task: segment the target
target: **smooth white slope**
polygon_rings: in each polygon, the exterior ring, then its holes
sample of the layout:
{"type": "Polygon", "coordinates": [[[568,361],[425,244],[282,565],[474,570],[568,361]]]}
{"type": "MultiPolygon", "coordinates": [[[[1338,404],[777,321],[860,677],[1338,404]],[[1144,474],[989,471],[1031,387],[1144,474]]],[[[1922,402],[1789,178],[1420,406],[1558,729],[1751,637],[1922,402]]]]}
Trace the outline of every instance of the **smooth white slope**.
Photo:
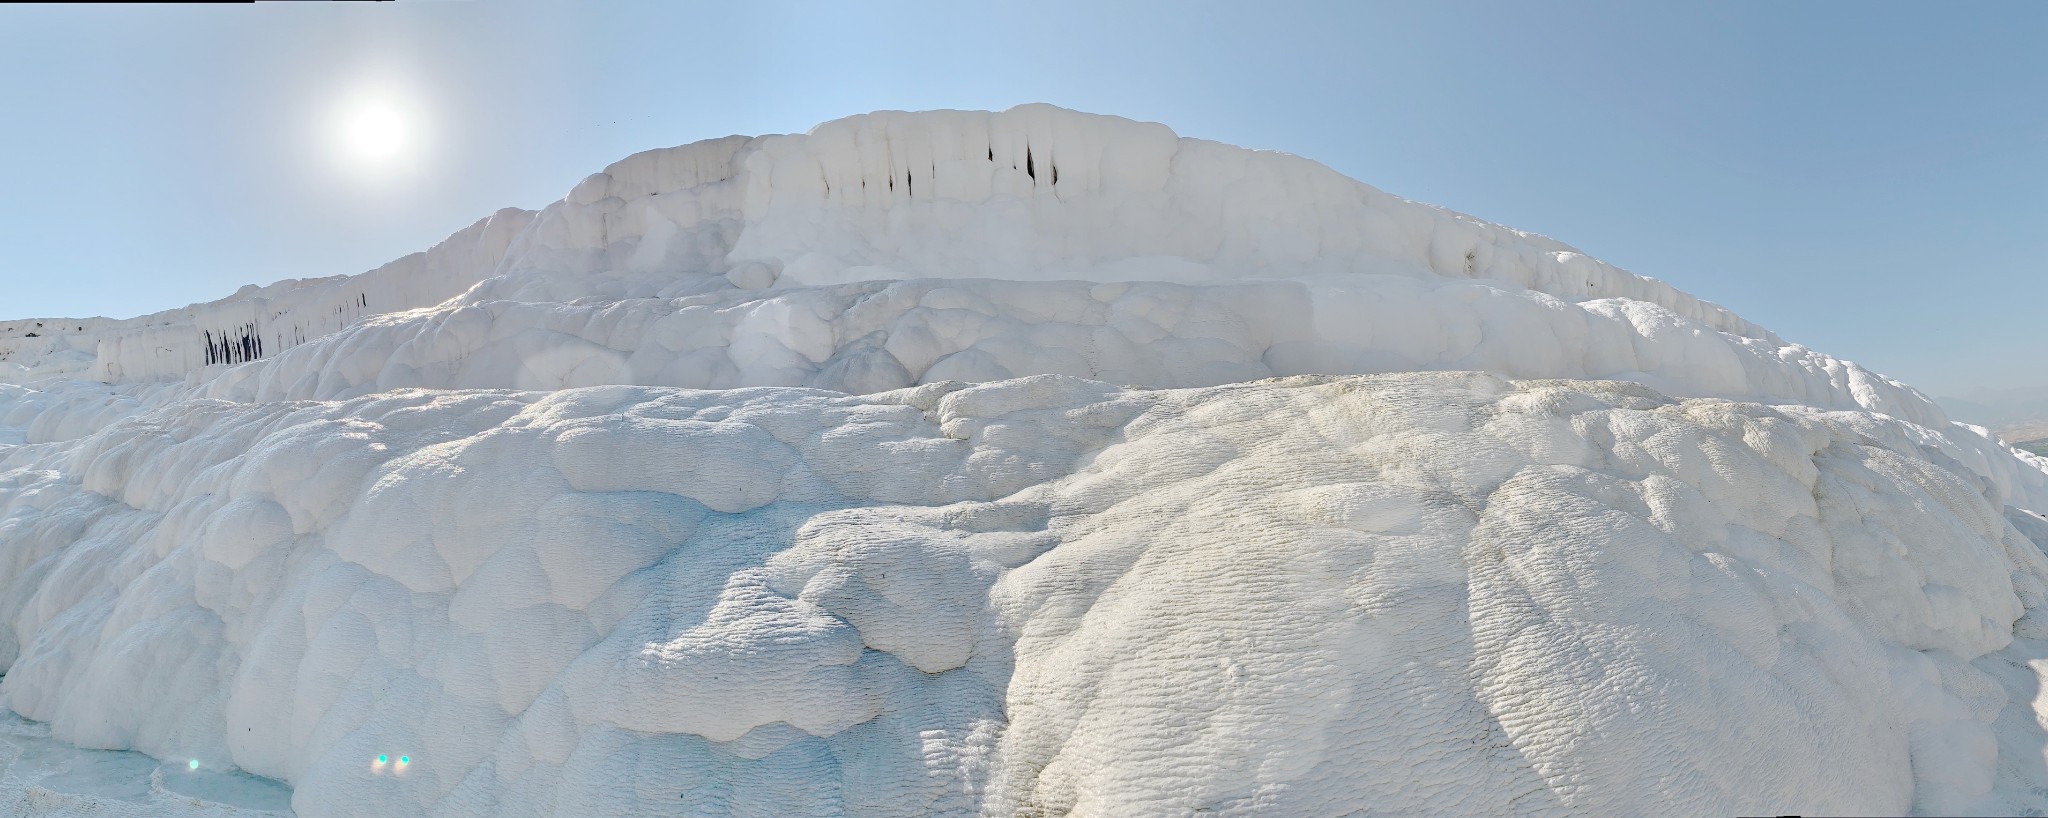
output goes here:
{"type": "Polygon", "coordinates": [[[2025,512],[2048,493],[2037,471],[1987,481],[1942,437],[1881,415],[1668,399],[1637,386],[1441,374],[1297,379],[1178,391],[1139,391],[1052,375],[980,386],[941,384],[862,397],[788,388],[705,392],[615,386],[547,393],[400,392],[337,403],[178,403],[68,443],[14,447],[0,463],[9,646],[6,703],[69,741],[229,765],[292,782],[299,815],[1022,814],[1330,814],[1366,804],[1401,813],[1899,813],[2048,807],[2014,780],[2039,775],[2039,757],[1998,753],[2042,738],[2033,708],[1999,687],[2013,637],[2047,638],[2048,526],[2025,512]],[[414,759],[403,774],[369,763],[380,752],[414,759]]]}

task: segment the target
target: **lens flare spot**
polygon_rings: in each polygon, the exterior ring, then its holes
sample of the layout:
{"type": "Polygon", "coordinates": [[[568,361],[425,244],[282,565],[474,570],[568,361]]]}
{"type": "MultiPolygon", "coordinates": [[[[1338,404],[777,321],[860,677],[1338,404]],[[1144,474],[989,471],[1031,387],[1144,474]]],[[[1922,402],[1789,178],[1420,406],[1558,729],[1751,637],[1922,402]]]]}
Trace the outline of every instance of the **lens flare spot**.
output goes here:
{"type": "Polygon", "coordinates": [[[200,761],[193,759],[188,761],[188,769],[197,770],[200,766],[200,761]]]}
{"type": "Polygon", "coordinates": [[[403,766],[410,764],[409,756],[401,755],[398,759],[398,765],[403,766]]]}
{"type": "Polygon", "coordinates": [[[382,765],[388,763],[388,756],[384,754],[381,754],[376,757],[375,763],[378,765],[382,765]]]}

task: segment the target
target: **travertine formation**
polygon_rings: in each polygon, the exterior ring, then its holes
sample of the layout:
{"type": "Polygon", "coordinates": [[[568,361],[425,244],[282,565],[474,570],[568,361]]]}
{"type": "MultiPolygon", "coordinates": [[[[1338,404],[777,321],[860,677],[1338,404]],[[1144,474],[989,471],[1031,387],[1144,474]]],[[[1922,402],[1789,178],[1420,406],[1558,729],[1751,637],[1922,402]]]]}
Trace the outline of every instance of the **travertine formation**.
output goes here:
{"type": "Polygon", "coordinates": [[[0,702],[75,745],[124,749],[287,781],[298,815],[1222,815],[1998,812],[2048,808],[2036,663],[2048,658],[2048,465],[1956,424],[1913,389],[1780,339],[1723,310],[1545,239],[1391,197],[1302,159],[1178,138],[1164,127],[1031,105],[1006,112],[879,113],[825,124],[802,136],[732,137],[628,157],[537,214],[505,210],[431,250],[361,277],[287,283],[144,319],[0,322],[0,465],[0,702]]]}

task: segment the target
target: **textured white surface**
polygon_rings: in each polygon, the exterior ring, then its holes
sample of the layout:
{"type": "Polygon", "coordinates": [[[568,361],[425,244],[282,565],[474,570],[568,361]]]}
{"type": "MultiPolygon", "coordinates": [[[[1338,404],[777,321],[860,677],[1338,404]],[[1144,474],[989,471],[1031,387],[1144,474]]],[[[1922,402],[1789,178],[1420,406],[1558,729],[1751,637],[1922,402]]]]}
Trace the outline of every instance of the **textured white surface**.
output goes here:
{"type": "Polygon", "coordinates": [[[361,277],[282,284],[128,323],[89,319],[54,335],[1,324],[0,472],[0,702],[76,746],[134,750],[288,781],[298,815],[1135,815],[1937,813],[2048,810],[2040,672],[2048,667],[2048,472],[1893,381],[1784,341],[1714,306],[1529,235],[1391,197],[1302,159],[1177,138],[1164,127],[1028,105],[1008,112],[882,113],[824,124],[805,136],[735,137],[629,156],[537,214],[505,210],[429,252],[361,277]],[[243,323],[275,340],[234,366],[207,363],[209,332],[243,323]]]}
{"type": "Polygon", "coordinates": [[[1367,803],[1398,812],[1901,812],[2046,806],[2022,789],[1993,792],[2003,692],[1994,676],[2014,635],[2044,639],[2044,586],[2048,527],[2018,511],[2048,492],[2040,472],[1971,469],[1969,441],[1876,415],[1670,398],[1617,382],[1507,382],[1481,374],[1287,379],[1193,390],[1131,391],[1060,376],[851,396],[813,390],[599,387],[550,393],[401,391],[336,403],[176,403],[67,443],[18,446],[2,460],[9,634],[6,703],[69,741],[229,765],[292,782],[299,814],[614,815],[674,813],[919,815],[929,813],[1324,814],[1367,803]],[[417,758],[403,777],[371,768],[378,752],[417,758]]]}

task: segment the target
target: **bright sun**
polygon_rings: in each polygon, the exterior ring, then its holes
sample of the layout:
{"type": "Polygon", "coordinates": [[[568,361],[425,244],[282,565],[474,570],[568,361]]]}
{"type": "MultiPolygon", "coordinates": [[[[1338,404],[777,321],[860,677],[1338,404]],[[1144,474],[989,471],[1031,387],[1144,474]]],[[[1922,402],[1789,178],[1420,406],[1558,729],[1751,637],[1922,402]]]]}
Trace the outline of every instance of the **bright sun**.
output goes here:
{"type": "Polygon", "coordinates": [[[338,154],[357,172],[374,172],[394,170],[420,149],[419,119],[395,98],[388,96],[366,96],[357,97],[337,107],[329,126],[331,139],[338,154]]]}
{"type": "Polygon", "coordinates": [[[400,152],[406,140],[406,124],[400,114],[387,103],[374,102],[361,105],[348,116],[344,138],[349,149],[358,159],[371,162],[386,162],[400,152]]]}

